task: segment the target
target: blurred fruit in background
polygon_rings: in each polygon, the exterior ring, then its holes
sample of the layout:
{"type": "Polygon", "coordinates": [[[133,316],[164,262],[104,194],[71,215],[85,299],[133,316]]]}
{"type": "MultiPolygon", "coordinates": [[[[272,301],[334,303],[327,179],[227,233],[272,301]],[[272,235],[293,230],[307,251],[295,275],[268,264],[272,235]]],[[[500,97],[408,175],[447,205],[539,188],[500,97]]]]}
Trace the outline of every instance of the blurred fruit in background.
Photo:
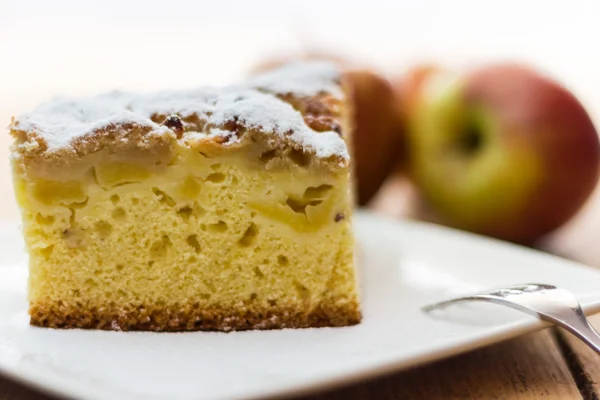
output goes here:
{"type": "Polygon", "coordinates": [[[344,71],[346,81],[348,85],[353,106],[354,118],[354,127],[352,135],[352,148],[354,164],[354,172],[357,183],[358,204],[365,205],[372,199],[397,163],[399,158],[403,157],[403,124],[401,111],[397,104],[396,94],[393,86],[386,78],[371,69],[360,66],[356,66],[349,61],[331,54],[315,52],[310,52],[296,56],[282,57],[266,60],[253,68],[252,73],[263,71],[297,60],[327,60],[337,63],[344,71]]]}
{"type": "Polygon", "coordinates": [[[520,243],[530,243],[569,220],[582,206],[593,190],[598,179],[600,147],[596,130],[582,105],[569,91],[533,70],[517,65],[495,65],[461,73],[447,71],[435,66],[420,67],[407,74],[397,85],[403,99],[399,106],[407,116],[408,172],[435,221],[457,228],[520,243]]]}
{"type": "Polygon", "coordinates": [[[398,109],[396,96],[390,83],[383,77],[367,70],[353,70],[346,74],[351,87],[354,110],[354,120],[355,126],[352,139],[355,173],[358,183],[358,197],[360,205],[365,205],[372,199],[397,163],[404,159],[404,150],[402,115],[398,109]]]}
{"type": "Polygon", "coordinates": [[[442,67],[434,64],[427,64],[415,67],[411,69],[403,76],[394,83],[396,94],[398,101],[399,111],[404,117],[403,121],[407,122],[409,116],[414,114],[415,109],[418,105],[418,101],[423,83],[431,76],[442,71],[443,71],[442,67]]]}

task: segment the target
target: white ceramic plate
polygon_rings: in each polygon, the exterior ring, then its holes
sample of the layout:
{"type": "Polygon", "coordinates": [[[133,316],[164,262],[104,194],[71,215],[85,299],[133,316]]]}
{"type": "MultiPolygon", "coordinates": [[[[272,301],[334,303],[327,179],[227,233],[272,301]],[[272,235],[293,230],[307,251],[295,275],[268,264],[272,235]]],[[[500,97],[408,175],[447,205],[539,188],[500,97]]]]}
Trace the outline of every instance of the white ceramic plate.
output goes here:
{"type": "Polygon", "coordinates": [[[63,395],[88,399],[186,399],[251,398],[305,393],[411,367],[513,337],[546,326],[536,319],[502,307],[488,304],[457,306],[436,315],[426,315],[419,309],[425,304],[455,295],[504,285],[534,282],[556,284],[574,292],[590,313],[600,310],[600,272],[545,254],[426,224],[390,220],[362,212],[357,215],[356,222],[362,278],[364,321],[356,327],[224,333],[127,333],[95,331],[41,329],[28,326],[25,286],[27,274],[20,236],[15,227],[0,227],[0,371],[15,378],[63,395]]]}

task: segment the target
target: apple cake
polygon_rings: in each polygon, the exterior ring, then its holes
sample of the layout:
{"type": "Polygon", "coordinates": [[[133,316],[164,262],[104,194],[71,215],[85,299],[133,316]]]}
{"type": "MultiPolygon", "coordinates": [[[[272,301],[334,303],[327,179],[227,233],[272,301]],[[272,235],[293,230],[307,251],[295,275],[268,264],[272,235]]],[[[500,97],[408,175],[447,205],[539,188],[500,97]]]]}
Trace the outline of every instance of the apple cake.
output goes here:
{"type": "Polygon", "coordinates": [[[332,63],[294,63],[234,86],[147,94],[113,92],[89,98],[58,98],[12,121],[10,128],[14,140],[11,157],[15,193],[22,215],[24,236],[29,256],[29,311],[31,324],[45,327],[167,331],[272,329],[355,325],[361,319],[354,261],[354,245],[351,221],[352,193],[349,184],[350,158],[344,134],[349,118],[343,81],[332,63]]]}

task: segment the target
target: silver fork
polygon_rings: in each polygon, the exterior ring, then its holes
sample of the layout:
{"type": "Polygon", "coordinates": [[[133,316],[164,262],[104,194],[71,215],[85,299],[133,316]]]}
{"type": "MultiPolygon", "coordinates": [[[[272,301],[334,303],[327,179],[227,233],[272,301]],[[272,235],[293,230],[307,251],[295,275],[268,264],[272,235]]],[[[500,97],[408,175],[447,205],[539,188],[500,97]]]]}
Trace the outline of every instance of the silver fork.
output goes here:
{"type": "Polygon", "coordinates": [[[600,334],[591,326],[575,296],[570,292],[552,285],[542,284],[523,284],[489,291],[448,300],[425,306],[423,310],[427,312],[460,302],[471,301],[485,301],[510,307],[538,317],[543,320],[562,327],[580,339],[600,355],[600,334]]]}

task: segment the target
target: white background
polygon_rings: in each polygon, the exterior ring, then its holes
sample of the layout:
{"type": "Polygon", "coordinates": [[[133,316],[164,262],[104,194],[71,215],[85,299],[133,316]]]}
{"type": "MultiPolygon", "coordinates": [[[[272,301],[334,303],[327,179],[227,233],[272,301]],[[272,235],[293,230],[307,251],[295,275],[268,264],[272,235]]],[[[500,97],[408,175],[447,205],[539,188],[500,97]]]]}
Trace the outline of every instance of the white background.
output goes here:
{"type": "Polygon", "coordinates": [[[556,74],[569,86],[595,100],[600,88],[600,1],[528,1],[402,0],[328,1],[324,0],[280,1],[255,0],[249,1],[195,1],[173,0],[149,1],[108,0],[96,1],[57,0],[0,0],[0,83],[2,108],[17,112],[55,94],[89,93],[111,89],[115,87],[146,90],[169,87],[184,87],[208,83],[219,84],[238,78],[251,63],[273,53],[317,46],[364,60],[393,72],[400,72],[416,62],[437,60],[459,65],[501,59],[524,60],[556,74]]]}

